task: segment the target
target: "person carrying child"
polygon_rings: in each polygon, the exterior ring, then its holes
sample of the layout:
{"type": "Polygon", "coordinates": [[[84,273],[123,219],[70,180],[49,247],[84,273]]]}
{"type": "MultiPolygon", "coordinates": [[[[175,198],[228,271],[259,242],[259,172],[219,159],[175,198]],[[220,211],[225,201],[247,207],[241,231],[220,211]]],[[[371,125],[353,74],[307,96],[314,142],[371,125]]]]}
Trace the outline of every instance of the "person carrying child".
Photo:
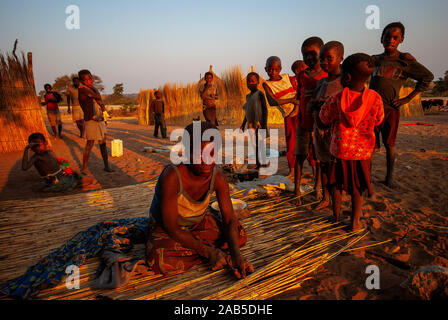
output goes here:
{"type": "Polygon", "coordinates": [[[263,82],[263,86],[269,105],[278,109],[282,115],[284,119],[285,134],[287,154],[288,164],[290,172],[291,172],[294,165],[293,146],[291,141],[293,137],[292,132],[290,128],[293,123],[292,119],[297,115],[299,110],[298,106],[298,102],[295,97],[296,95],[290,79],[290,75],[286,74],[280,74],[282,67],[280,58],[276,56],[272,56],[267,59],[265,69],[270,79],[263,82]]]}
{"type": "Polygon", "coordinates": [[[314,121],[313,138],[314,148],[320,172],[323,195],[321,202],[313,210],[320,210],[329,206],[330,200],[330,192],[328,183],[329,179],[331,159],[332,157],[330,152],[331,134],[330,128],[321,129],[317,124],[321,107],[330,97],[343,90],[340,78],[340,65],[343,59],[344,51],[343,44],[337,41],[329,41],[321,48],[319,58],[321,67],[329,76],[319,80],[311,101],[308,105],[308,112],[313,114],[314,121]]]}
{"type": "Polygon", "coordinates": [[[164,111],[165,111],[164,107],[165,107],[161,92],[156,90],[154,94],[156,99],[152,100],[149,107],[151,114],[153,115],[155,124],[154,125],[154,137],[158,138],[158,133],[159,129],[159,127],[163,138],[167,137],[166,129],[165,116],[164,111]]]}
{"type": "Polygon", "coordinates": [[[81,107],[79,104],[78,94],[78,90],[80,82],[78,77],[74,77],[72,80],[73,85],[68,88],[66,92],[67,100],[67,110],[68,114],[72,113],[72,119],[76,124],[78,128],[80,133],[80,137],[84,137],[84,115],[81,107]]]}
{"type": "Polygon", "coordinates": [[[375,144],[374,128],[380,124],[384,117],[384,111],[381,96],[375,91],[365,87],[366,82],[374,70],[373,60],[368,54],[357,53],[346,58],[342,64],[341,83],[344,89],[333,97],[327,100],[320,110],[318,124],[322,126],[331,126],[331,140],[330,151],[334,159],[331,166],[330,183],[332,190],[333,213],[335,221],[339,221],[342,197],[342,190],[350,194],[352,202],[351,227],[354,231],[360,229],[361,225],[359,220],[362,212],[362,193],[367,190],[370,196],[372,193],[370,171],[370,160],[375,144]]]}
{"type": "Polygon", "coordinates": [[[48,120],[53,132],[53,136],[56,137],[62,138],[62,127],[61,114],[59,108],[58,103],[62,101],[60,94],[52,90],[52,86],[48,83],[44,85],[45,92],[44,97],[44,101],[40,104],[46,106],[48,120]],[[56,126],[59,128],[57,133],[56,126]]]}
{"type": "MultiPolygon", "coordinates": [[[[308,158],[313,169],[315,184],[315,196],[319,199],[320,179],[320,167],[315,165],[315,155],[313,143],[313,134],[314,122],[313,115],[308,110],[308,105],[313,95],[315,89],[319,80],[328,76],[326,72],[320,67],[319,58],[320,49],[323,45],[323,41],[318,37],[311,37],[302,42],[301,51],[304,61],[308,68],[297,75],[297,97],[300,102],[299,123],[296,132],[295,153],[296,157],[294,174],[295,192],[297,196],[301,195],[300,187],[304,161],[308,158]]],[[[300,196],[297,201],[298,206],[302,204],[300,196]]]]}
{"type": "Polygon", "coordinates": [[[218,126],[218,123],[216,115],[216,100],[218,100],[218,88],[212,72],[208,71],[210,72],[206,72],[204,77],[205,83],[200,85],[199,89],[199,93],[203,103],[203,113],[205,120],[211,122],[213,125],[218,126]]]}
{"type": "Polygon", "coordinates": [[[416,96],[423,91],[427,90],[434,76],[428,69],[421,64],[409,53],[403,53],[398,50],[398,46],[403,42],[405,33],[405,26],[400,22],[394,22],[387,25],[383,30],[381,37],[381,42],[385,51],[381,54],[373,56],[375,67],[370,84],[370,88],[378,92],[383,100],[385,115],[383,123],[376,130],[376,147],[380,149],[380,134],[386,150],[387,170],[384,184],[390,188],[394,188],[393,173],[396,154],[396,140],[400,117],[400,106],[408,103],[416,96]],[[415,88],[410,94],[402,98],[399,97],[400,90],[408,78],[410,78],[417,81],[415,88]]]}
{"type": "Polygon", "coordinates": [[[203,150],[207,147],[212,153],[216,147],[213,141],[202,141],[202,136],[207,129],[217,129],[209,122],[194,122],[185,128],[183,139],[188,159],[186,164],[169,165],[164,168],[158,179],[155,189],[155,193],[150,207],[148,228],[146,238],[146,261],[152,271],[166,275],[185,271],[205,261],[210,263],[212,270],[217,270],[228,266],[238,278],[244,277],[249,273],[253,272],[253,267],[241,254],[240,247],[246,243],[247,235],[244,229],[235,216],[229,192],[229,186],[226,178],[221,171],[217,169],[213,159],[205,158],[203,150]],[[221,215],[213,215],[207,210],[212,192],[216,193],[221,215]],[[201,144],[197,151],[194,146],[193,127],[200,123],[201,144]],[[199,163],[193,163],[192,159],[200,159],[199,163]]]}
{"type": "Polygon", "coordinates": [[[260,167],[259,154],[258,155],[259,149],[258,138],[259,140],[258,130],[261,129],[267,130],[267,126],[265,122],[265,118],[264,115],[267,114],[267,108],[266,101],[264,93],[258,90],[259,80],[259,75],[254,72],[250,72],[246,77],[247,86],[250,92],[246,97],[246,102],[243,107],[245,112],[245,116],[242,124],[240,128],[244,132],[246,125],[249,130],[250,137],[252,143],[255,148],[256,162],[256,166],[257,170],[260,167]]]}
{"type": "Polygon", "coordinates": [[[97,140],[100,147],[104,165],[104,170],[108,172],[113,172],[114,170],[110,168],[108,160],[108,153],[106,143],[106,127],[103,116],[103,112],[106,110],[101,97],[98,91],[93,85],[93,79],[89,70],[80,70],[78,74],[80,81],[78,99],[84,114],[85,128],[85,134],[87,141],[83,156],[83,164],[81,172],[85,174],[88,173],[87,165],[91,150],[97,140]]]}

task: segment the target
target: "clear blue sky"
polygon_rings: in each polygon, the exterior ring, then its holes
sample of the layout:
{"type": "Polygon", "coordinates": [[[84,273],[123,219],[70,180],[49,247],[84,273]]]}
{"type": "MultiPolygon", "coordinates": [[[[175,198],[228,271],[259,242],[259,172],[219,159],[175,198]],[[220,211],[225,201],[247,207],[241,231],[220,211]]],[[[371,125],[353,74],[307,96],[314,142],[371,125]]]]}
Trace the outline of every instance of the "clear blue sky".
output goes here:
{"type": "Polygon", "coordinates": [[[377,5],[380,9],[380,28],[397,19],[406,25],[405,40],[400,49],[411,53],[438,77],[448,70],[447,56],[448,52],[448,0],[397,0],[393,1],[367,0],[318,0],[314,1],[284,0],[275,1],[233,0],[209,1],[171,0],[167,1],[121,0],[0,0],[0,47],[2,52],[11,51],[15,38],[19,39],[19,51],[33,51],[36,83],[38,92],[45,82],[52,83],[57,76],[87,68],[102,78],[105,85],[105,92],[110,93],[115,83],[123,82],[126,93],[138,92],[139,88],[153,88],[168,82],[188,82],[197,81],[200,74],[206,72],[211,63],[218,75],[227,67],[239,64],[246,73],[252,64],[262,76],[266,77],[263,67],[267,56],[276,55],[283,59],[283,72],[289,72],[293,61],[301,59],[300,46],[303,40],[310,36],[319,36],[325,41],[338,40],[344,43],[346,53],[363,52],[372,54],[381,52],[380,35],[382,30],[368,30],[365,26],[366,15],[365,10],[368,5],[377,5]],[[80,30],[69,30],[65,28],[66,7],[73,4],[80,8],[80,30]]]}

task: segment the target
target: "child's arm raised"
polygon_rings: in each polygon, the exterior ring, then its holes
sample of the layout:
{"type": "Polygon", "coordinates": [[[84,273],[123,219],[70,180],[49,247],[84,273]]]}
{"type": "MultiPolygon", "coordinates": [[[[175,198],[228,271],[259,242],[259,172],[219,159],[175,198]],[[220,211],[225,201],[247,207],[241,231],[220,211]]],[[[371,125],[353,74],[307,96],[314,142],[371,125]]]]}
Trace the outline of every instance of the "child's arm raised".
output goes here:
{"type": "Polygon", "coordinates": [[[238,221],[234,213],[232,203],[230,197],[228,182],[221,172],[218,170],[216,171],[215,190],[223,220],[224,230],[224,235],[229,247],[231,255],[233,267],[235,268],[234,273],[237,278],[245,278],[247,273],[252,273],[254,270],[253,266],[243,257],[240,251],[238,240],[239,236],[238,221]]]}
{"type": "Polygon", "coordinates": [[[28,155],[29,149],[33,146],[30,144],[25,147],[22,159],[22,170],[26,171],[27,170],[33,165],[37,158],[37,155],[35,154],[29,159],[28,155]]]}

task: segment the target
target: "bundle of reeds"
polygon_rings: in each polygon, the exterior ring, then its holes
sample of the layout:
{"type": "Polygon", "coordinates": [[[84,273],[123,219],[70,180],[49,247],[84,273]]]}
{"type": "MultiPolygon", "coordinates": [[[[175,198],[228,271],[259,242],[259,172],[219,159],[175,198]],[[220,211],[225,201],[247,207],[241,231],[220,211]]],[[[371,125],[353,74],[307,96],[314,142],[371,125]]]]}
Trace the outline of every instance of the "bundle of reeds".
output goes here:
{"type": "MultiPolygon", "coordinates": [[[[221,78],[214,74],[214,78],[219,84],[219,98],[217,101],[217,116],[219,122],[227,124],[238,124],[242,122],[244,115],[243,107],[248,90],[240,66],[232,66],[224,71],[221,75],[221,78]]],[[[169,83],[158,89],[161,91],[166,103],[165,116],[167,123],[174,125],[184,125],[190,123],[193,119],[198,117],[203,118],[202,113],[202,103],[198,91],[198,85],[204,80],[203,78],[197,83],[188,83],[188,85],[169,83]]],[[[147,110],[151,99],[149,98],[154,90],[149,89],[145,90],[140,90],[139,99],[140,107],[143,116],[143,110],[147,110]]],[[[283,124],[283,119],[279,111],[274,108],[268,108],[268,124],[283,124]]],[[[148,124],[148,113],[145,120],[138,120],[142,123],[148,124]]],[[[262,90],[262,83],[263,79],[261,78],[259,89],[262,90]]]]}
{"type": "MultiPolygon", "coordinates": [[[[308,279],[313,271],[351,246],[362,238],[363,233],[347,233],[340,230],[342,226],[327,221],[324,215],[315,215],[301,207],[297,207],[289,204],[296,198],[286,194],[273,198],[257,198],[253,195],[247,195],[243,189],[232,194],[232,197],[246,201],[250,215],[241,221],[248,234],[248,241],[242,249],[243,256],[255,266],[255,272],[244,280],[237,281],[228,269],[212,272],[206,263],[184,273],[166,277],[152,274],[135,275],[126,286],[112,290],[102,290],[94,289],[97,268],[99,264],[99,258],[90,259],[80,269],[80,290],[70,290],[66,288],[64,278],[59,286],[41,292],[39,299],[96,299],[99,294],[114,299],[264,299],[295,288],[308,279]]],[[[155,182],[61,197],[24,201],[7,201],[0,203],[0,249],[5,259],[0,260],[0,283],[24,273],[27,266],[35,263],[77,233],[100,221],[117,218],[146,216],[154,189],[155,182]]],[[[144,259],[144,245],[140,244],[135,246],[129,256],[144,259]]]]}
{"type": "MultiPolygon", "coordinates": [[[[400,113],[402,117],[404,117],[423,116],[424,114],[422,105],[421,100],[421,94],[419,93],[408,103],[401,106],[400,109],[400,113]]],[[[400,98],[402,98],[408,96],[414,89],[410,87],[402,87],[400,90],[399,94],[400,98]]]]}
{"type": "Polygon", "coordinates": [[[22,150],[28,143],[27,139],[30,134],[36,132],[40,132],[46,136],[49,144],[51,144],[48,133],[43,120],[41,109],[35,90],[33,73],[32,68],[32,54],[29,52],[26,59],[24,52],[19,59],[13,51],[13,55],[4,54],[0,54],[0,126],[1,130],[0,135],[0,153],[22,150]]]}

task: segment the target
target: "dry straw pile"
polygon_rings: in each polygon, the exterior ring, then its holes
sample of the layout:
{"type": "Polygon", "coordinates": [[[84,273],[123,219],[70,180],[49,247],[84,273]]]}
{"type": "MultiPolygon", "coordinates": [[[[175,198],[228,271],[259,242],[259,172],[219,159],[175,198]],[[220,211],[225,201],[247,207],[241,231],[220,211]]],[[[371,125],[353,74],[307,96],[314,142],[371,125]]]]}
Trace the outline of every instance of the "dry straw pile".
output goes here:
{"type": "MultiPolygon", "coordinates": [[[[217,118],[220,123],[236,125],[242,122],[244,115],[243,106],[246,96],[249,92],[246,85],[246,80],[239,66],[232,66],[224,71],[219,78],[215,73],[215,78],[218,82],[220,90],[217,105],[217,118]]],[[[190,123],[194,119],[199,117],[203,120],[202,111],[202,103],[198,91],[198,83],[189,83],[185,85],[181,83],[168,83],[158,89],[162,94],[166,104],[165,113],[165,117],[168,124],[177,125],[182,125],[190,123]]],[[[152,120],[148,110],[150,101],[154,98],[154,93],[155,89],[141,89],[139,93],[139,124],[150,124],[152,120]]],[[[283,124],[283,119],[280,113],[274,108],[269,108],[268,119],[268,124],[283,124]]],[[[262,86],[263,79],[260,76],[260,84],[259,89],[263,91],[262,86]]],[[[202,78],[199,83],[204,80],[202,78]]]]}
{"type": "Polygon", "coordinates": [[[13,55],[4,54],[0,54],[0,126],[1,130],[0,135],[0,153],[22,150],[28,143],[27,139],[30,134],[34,132],[42,132],[48,139],[48,134],[42,116],[41,108],[35,91],[32,67],[32,56],[29,52],[26,58],[23,52],[20,60],[16,55],[13,50],[13,55]]]}
{"type": "MultiPolygon", "coordinates": [[[[94,289],[96,274],[99,263],[99,258],[89,259],[86,264],[80,267],[80,290],[68,290],[65,286],[65,278],[58,286],[41,292],[39,299],[97,299],[99,295],[106,296],[113,299],[266,299],[298,287],[321,266],[362,239],[365,233],[348,233],[341,230],[341,226],[328,222],[324,216],[314,214],[307,210],[290,204],[294,198],[286,194],[273,198],[256,199],[251,196],[244,196],[244,191],[240,191],[231,196],[246,201],[251,214],[241,220],[248,234],[248,242],[242,248],[242,254],[255,266],[255,272],[243,280],[237,281],[229,270],[211,271],[208,265],[204,264],[183,273],[167,277],[151,274],[134,276],[126,286],[111,290],[102,290],[94,289]]],[[[47,199],[16,201],[5,201],[0,204],[0,248],[6,258],[0,262],[0,282],[19,276],[30,266],[64,243],[77,233],[100,221],[117,218],[145,216],[154,191],[155,182],[143,184],[47,199]],[[77,203],[76,208],[72,204],[77,203]]],[[[144,259],[144,245],[139,244],[127,255],[138,258],[144,259]]]]}

